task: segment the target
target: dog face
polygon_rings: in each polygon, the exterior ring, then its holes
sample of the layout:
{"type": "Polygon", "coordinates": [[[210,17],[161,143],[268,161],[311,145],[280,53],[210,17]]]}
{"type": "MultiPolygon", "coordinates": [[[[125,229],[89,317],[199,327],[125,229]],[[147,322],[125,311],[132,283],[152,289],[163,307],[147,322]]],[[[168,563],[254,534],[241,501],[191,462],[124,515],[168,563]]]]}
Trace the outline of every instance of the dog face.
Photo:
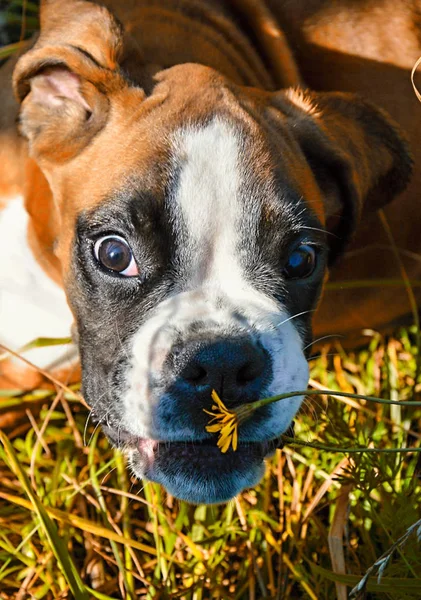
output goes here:
{"type": "Polygon", "coordinates": [[[179,65],[161,73],[150,96],[121,78],[115,67],[111,41],[93,59],[77,50],[54,51],[41,43],[23,58],[15,74],[16,89],[22,101],[21,128],[50,185],[59,217],[56,252],[62,266],[66,292],[77,323],[85,397],[110,440],[127,451],[134,474],[162,483],[171,494],[191,502],[222,502],[261,479],[265,457],[276,449],[280,436],[289,426],[303,398],[294,397],[262,409],[240,427],[238,451],[223,455],[206,429],[213,388],[230,408],[269,395],[305,389],[309,377],[305,353],[311,341],[311,316],[316,307],[327,268],[328,238],[332,234],[331,253],[353,228],[364,201],[381,181],[385,200],[403,167],[398,157],[403,144],[382,115],[352,98],[323,96],[316,101],[292,91],[271,94],[234,86],[211,69],[197,65],[179,65]],[[378,156],[373,160],[369,154],[373,140],[388,131],[388,144],[378,143],[378,156]],[[383,124],[382,134],[363,127],[368,115],[375,124],[383,124]],[[333,232],[329,232],[328,218],[333,219],[333,232]]]}
{"type": "MultiPolygon", "coordinates": [[[[301,398],[293,398],[266,408],[240,428],[238,452],[223,455],[217,447],[215,437],[206,432],[212,389],[216,389],[230,408],[275,393],[305,389],[309,376],[304,350],[311,338],[310,319],[320,291],[326,259],[325,234],[314,207],[321,203],[313,176],[288,134],[278,148],[270,146],[264,124],[254,119],[227,90],[219,101],[214,89],[225,91],[215,74],[197,66],[165,74],[160,84],[169,90],[165,102],[135,123],[120,119],[122,130],[118,135],[135,155],[139,138],[142,142],[140,151],[120,181],[112,177],[112,186],[106,198],[78,214],[74,227],[67,281],[68,294],[78,323],[83,370],[84,394],[111,440],[128,451],[134,473],[162,483],[172,494],[193,502],[220,502],[231,498],[245,487],[255,484],[262,475],[265,456],[274,450],[300,405],[301,398]],[[195,86],[193,90],[177,90],[178,81],[202,77],[203,99],[195,86]],[[179,108],[193,104],[201,109],[186,111],[186,120],[179,119],[179,108]]],[[[110,145],[106,154],[114,154],[110,145]]]]}

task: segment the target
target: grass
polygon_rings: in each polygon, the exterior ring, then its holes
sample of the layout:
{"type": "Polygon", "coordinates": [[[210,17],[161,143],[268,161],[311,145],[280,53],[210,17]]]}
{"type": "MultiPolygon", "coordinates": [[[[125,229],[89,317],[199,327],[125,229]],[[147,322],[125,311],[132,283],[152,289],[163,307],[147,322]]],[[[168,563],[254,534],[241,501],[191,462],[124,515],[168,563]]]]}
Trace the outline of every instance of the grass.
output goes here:
{"type": "MultiPolygon", "coordinates": [[[[40,412],[7,436],[1,434],[0,467],[0,598],[172,598],[199,599],[302,598],[321,599],[344,598],[381,556],[390,551],[366,580],[369,598],[416,599],[420,588],[421,558],[419,550],[421,490],[421,465],[416,452],[388,453],[373,451],[405,448],[420,448],[420,406],[379,404],[345,397],[309,396],[295,424],[295,438],[301,445],[288,445],[268,462],[266,477],[258,487],[247,491],[226,506],[190,506],[169,496],[158,485],[132,480],[119,453],[110,448],[104,436],[90,425],[84,430],[89,411],[69,392],[51,390],[40,412]],[[338,452],[334,446],[370,448],[356,454],[338,452]],[[70,403],[73,417],[69,420],[65,405],[70,403]],[[383,568],[381,580],[377,581],[378,570],[383,568]]],[[[412,398],[417,364],[416,331],[412,329],[387,340],[375,335],[366,348],[356,353],[347,353],[337,344],[324,347],[320,356],[311,362],[312,380],[329,390],[392,398],[412,398]]],[[[3,400],[30,411],[40,391],[21,396],[9,396],[3,400]]],[[[417,385],[414,397],[420,400],[417,385]]]]}

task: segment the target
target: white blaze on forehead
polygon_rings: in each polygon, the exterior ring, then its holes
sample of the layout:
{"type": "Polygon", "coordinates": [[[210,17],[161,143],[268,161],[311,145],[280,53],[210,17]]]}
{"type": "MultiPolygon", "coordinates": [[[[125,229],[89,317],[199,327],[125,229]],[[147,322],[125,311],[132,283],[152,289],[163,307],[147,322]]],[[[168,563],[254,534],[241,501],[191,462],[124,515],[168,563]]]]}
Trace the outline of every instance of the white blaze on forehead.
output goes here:
{"type": "Polygon", "coordinates": [[[244,207],[240,197],[240,188],[242,183],[241,160],[241,138],[237,132],[219,119],[215,119],[211,124],[202,128],[183,129],[177,133],[175,144],[178,156],[182,159],[179,183],[175,200],[177,214],[181,215],[188,236],[186,253],[189,259],[193,259],[192,285],[209,284],[219,291],[229,288],[244,287],[238,253],[241,229],[241,218],[244,207]]]}
{"type": "MultiPolygon", "coordinates": [[[[246,243],[249,250],[253,248],[253,234],[245,211],[253,209],[257,217],[260,205],[258,198],[242,198],[243,190],[248,188],[248,170],[242,152],[242,139],[235,130],[218,119],[205,127],[184,129],[177,132],[174,141],[174,157],[180,173],[177,188],[172,199],[173,221],[184,224],[179,234],[180,283],[187,283],[186,288],[162,301],[133,337],[131,367],[128,371],[127,387],[122,399],[124,407],[122,426],[133,434],[143,438],[186,440],[197,439],[197,430],[194,423],[186,423],[183,430],[161,432],[155,426],[153,415],[163,389],[152,382],[159,381],[167,356],[176,340],[188,343],[192,322],[199,321],[207,325],[214,335],[228,336],[240,328],[259,341],[271,357],[273,377],[269,387],[272,394],[306,388],[308,378],[308,367],[302,351],[302,340],[287,312],[277,301],[255,288],[241,262],[240,247],[246,243]],[[248,221],[248,230],[244,231],[244,221],[248,221]]],[[[287,428],[300,404],[299,397],[276,404],[270,416],[256,435],[258,440],[273,438],[287,428]]]]}

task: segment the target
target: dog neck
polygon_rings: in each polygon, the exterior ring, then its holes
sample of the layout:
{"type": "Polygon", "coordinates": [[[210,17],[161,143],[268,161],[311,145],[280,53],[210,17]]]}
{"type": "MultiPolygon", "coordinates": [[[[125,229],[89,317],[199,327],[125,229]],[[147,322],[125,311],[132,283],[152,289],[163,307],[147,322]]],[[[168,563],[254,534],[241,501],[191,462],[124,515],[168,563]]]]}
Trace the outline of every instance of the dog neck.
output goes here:
{"type": "Polygon", "coordinates": [[[124,23],[126,34],[123,67],[136,82],[148,93],[153,85],[153,75],[162,69],[189,62],[202,64],[213,68],[238,84],[272,90],[301,84],[299,74],[285,37],[277,22],[264,3],[253,0],[232,0],[228,3],[219,0],[134,0],[118,7],[112,6],[117,17],[124,23]]]}

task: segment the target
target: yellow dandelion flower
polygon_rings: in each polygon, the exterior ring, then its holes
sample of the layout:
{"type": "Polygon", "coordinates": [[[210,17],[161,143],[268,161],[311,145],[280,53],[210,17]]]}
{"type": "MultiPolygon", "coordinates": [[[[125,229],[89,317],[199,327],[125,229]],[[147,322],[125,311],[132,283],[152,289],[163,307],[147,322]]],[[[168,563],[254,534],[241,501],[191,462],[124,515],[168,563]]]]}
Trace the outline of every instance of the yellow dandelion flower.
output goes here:
{"type": "Polygon", "coordinates": [[[208,426],[206,426],[206,430],[211,433],[219,433],[219,438],[217,444],[222,453],[226,453],[231,445],[234,452],[237,450],[238,440],[238,421],[236,412],[230,411],[219,397],[216,391],[214,389],[211,395],[212,399],[215,404],[212,407],[213,412],[205,410],[203,411],[213,417],[210,421],[208,426]]]}

